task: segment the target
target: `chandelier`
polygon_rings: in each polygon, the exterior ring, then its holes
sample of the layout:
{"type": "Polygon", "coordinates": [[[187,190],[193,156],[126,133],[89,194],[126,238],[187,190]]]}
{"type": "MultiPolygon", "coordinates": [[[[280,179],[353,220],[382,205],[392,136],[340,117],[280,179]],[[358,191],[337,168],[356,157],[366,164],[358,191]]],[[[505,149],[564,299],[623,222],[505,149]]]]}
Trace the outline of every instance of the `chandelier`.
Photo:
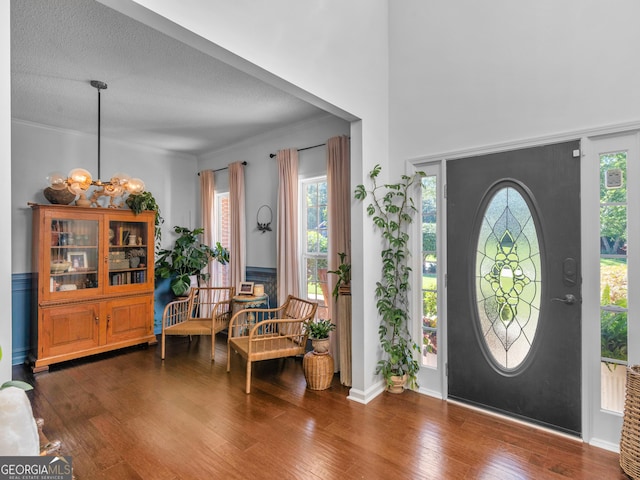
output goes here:
{"type": "Polygon", "coordinates": [[[76,205],[85,207],[100,206],[99,201],[100,197],[109,197],[109,208],[120,208],[124,202],[124,196],[128,194],[137,194],[143,192],[145,188],[144,182],[138,178],[132,178],[124,173],[115,173],[108,182],[100,180],[101,166],[100,150],[101,132],[101,90],[106,89],[108,84],[97,80],[91,80],[89,84],[98,90],[98,135],[97,167],[98,179],[94,180],[88,170],[81,168],[73,168],[66,177],[62,174],[58,173],[51,174],[48,179],[51,188],[55,190],[62,190],[66,189],[77,196],[76,205]],[[87,199],[88,191],[91,186],[97,187],[87,199]]]}

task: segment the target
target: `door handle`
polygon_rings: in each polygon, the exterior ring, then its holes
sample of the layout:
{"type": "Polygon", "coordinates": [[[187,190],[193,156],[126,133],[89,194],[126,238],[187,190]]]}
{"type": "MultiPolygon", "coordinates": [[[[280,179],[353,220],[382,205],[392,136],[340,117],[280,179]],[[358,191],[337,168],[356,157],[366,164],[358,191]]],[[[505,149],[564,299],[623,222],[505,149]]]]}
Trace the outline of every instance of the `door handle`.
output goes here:
{"type": "Polygon", "coordinates": [[[550,300],[554,301],[558,301],[563,303],[567,305],[572,305],[576,303],[577,299],[575,295],[571,294],[565,294],[563,298],[553,298],[550,300]]]}

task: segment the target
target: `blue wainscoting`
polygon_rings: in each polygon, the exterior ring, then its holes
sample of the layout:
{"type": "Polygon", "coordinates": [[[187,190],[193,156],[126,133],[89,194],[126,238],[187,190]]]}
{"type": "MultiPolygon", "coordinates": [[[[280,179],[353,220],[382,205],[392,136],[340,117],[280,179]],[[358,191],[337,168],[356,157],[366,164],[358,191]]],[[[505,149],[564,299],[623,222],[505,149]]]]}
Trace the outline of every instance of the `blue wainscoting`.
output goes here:
{"type": "Polygon", "coordinates": [[[24,363],[27,359],[30,349],[31,318],[32,300],[33,296],[32,291],[33,280],[37,274],[31,273],[21,273],[19,274],[12,274],[12,365],[24,363]]]}
{"type": "MultiPolygon", "coordinates": [[[[12,275],[12,365],[24,363],[28,357],[30,350],[32,308],[32,300],[36,297],[33,289],[35,273],[20,273],[12,275]]],[[[253,267],[246,267],[246,280],[259,284],[263,284],[272,308],[277,306],[277,276],[275,268],[253,267]]],[[[154,334],[161,334],[161,322],[164,306],[174,298],[169,289],[169,280],[157,280],[155,287],[154,310],[154,334]]]]}
{"type": "Polygon", "coordinates": [[[258,267],[246,267],[246,281],[250,282],[254,282],[254,284],[264,284],[265,292],[268,295],[270,307],[274,308],[278,306],[277,288],[277,272],[276,268],[258,267]]]}

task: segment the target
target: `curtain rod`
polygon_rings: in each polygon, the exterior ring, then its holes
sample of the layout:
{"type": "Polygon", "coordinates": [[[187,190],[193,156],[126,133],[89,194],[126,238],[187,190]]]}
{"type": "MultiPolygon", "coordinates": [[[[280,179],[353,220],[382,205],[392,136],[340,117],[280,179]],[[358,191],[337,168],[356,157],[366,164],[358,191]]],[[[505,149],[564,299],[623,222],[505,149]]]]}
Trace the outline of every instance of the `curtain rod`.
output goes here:
{"type": "MultiPolygon", "coordinates": [[[[299,151],[301,151],[315,148],[326,145],[326,143],[316,145],[302,148],[296,149],[299,151]]],[[[276,157],[276,154],[272,153],[268,155],[270,156],[268,157],[272,158],[276,157]]]]}
{"type": "MultiPolygon", "coordinates": [[[[227,167],[223,167],[218,169],[213,170],[214,173],[219,171],[226,170],[229,168],[228,165],[227,167]]],[[[241,164],[245,166],[248,164],[247,161],[243,161],[241,164]]],[[[198,172],[197,175],[200,176],[200,172],[198,172]]]]}

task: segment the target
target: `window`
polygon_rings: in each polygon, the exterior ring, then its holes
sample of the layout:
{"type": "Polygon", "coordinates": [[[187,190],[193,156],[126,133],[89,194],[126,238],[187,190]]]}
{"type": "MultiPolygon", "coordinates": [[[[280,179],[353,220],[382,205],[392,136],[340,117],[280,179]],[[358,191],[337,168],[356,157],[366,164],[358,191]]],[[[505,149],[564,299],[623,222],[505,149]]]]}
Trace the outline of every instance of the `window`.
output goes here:
{"type": "Polygon", "coordinates": [[[485,209],[482,224],[478,235],[476,253],[476,292],[479,327],[486,350],[497,368],[504,371],[513,371],[523,364],[535,339],[539,318],[541,283],[541,263],[538,236],[532,214],[524,195],[514,185],[506,183],[493,192],[485,209]]]}
{"type": "Polygon", "coordinates": [[[437,176],[429,175],[422,178],[422,298],[423,302],[422,315],[422,365],[437,368],[437,357],[438,295],[437,272],[438,259],[437,248],[437,176]]]}
{"type": "MultiPolygon", "coordinates": [[[[215,206],[216,210],[215,217],[215,241],[220,242],[222,246],[228,249],[230,248],[230,208],[229,191],[222,193],[217,193],[215,197],[215,206]]],[[[218,262],[213,262],[212,285],[217,286],[226,286],[230,285],[230,277],[228,265],[222,265],[218,262]]]]}
{"type": "Polygon", "coordinates": [[[304,269],[301,276],[303,283],[301,290],[303,297],[319,302],[318,317],[325,318],[329,316],[327,303],[329,294],[327,282],[328,248],[328,228],[327,183],[325,176],[302,181],[301,196],[302,201],[301,218],[302,260],[301,264],[304,269]]]}
{"type": "Polygon", "coordinates": [[[627,259],[627,151],[600,154],[600,321],[601,343],[601,409],[622,413],[624,404],[625,378],[625,366],[628,360],[627,317],[627,296],[628,282],[627,259]]]}

